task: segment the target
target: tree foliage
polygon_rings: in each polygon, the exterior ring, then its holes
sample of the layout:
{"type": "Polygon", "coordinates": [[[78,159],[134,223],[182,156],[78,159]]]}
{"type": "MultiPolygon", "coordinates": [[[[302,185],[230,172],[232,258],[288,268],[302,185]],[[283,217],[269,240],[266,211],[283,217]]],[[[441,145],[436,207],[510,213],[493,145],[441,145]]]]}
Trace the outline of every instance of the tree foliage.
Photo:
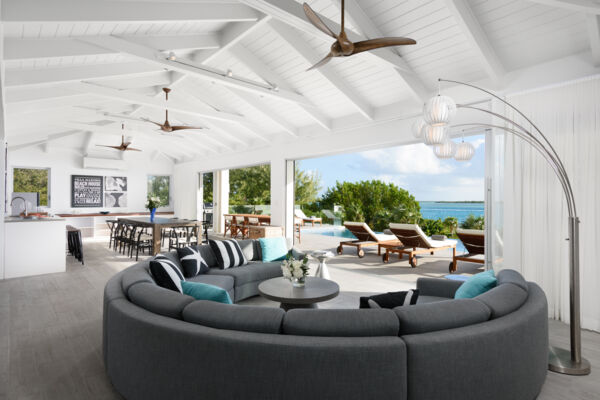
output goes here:
{"type": "Polygon", "coordinates": [[[203,176],[203,202],[206,203],[212,203],[213,201],[213,174],[214,173],[210,172],[208,173],[204,173],[203,176]]]}
{"type": "Polygon", "coordinates": [[[317,171],[304,171],[300,169],[300,163],[298,160],[295,164],[295,204],[302,205],[313,203],[317,200],[319,191],[321,190],[321,174],[317,171]]]}
{"type": "Polygon", "coordinates": [[[472,229],[483,230],[484,228],[484,218],[485,217],[481,216],[476,217],[475,215],[471,214],[459,225],[464,229],[472,229]]]}
{"type": "Polygon", "coordinates": [[[170,176],[148,176],[148,197],[158,197],[160,200],[160,206],[169,206],[170,176]]]}
{"type": "Polygon", "coordinates": [[[419,204],[409,192],[391,183],[386,183],[379,180],[351,182],[336,182],[335,186],[327,190],[323,197],[321,202],[324,208],[332,209],[334,204],[343,206],[343,219],[347,221],[364,221],[376,230],[382,230],[388,227],[389,222],[402,222],[417,223],[421,217],[419,204]]]}
{"type": "Polygon", "coordinates": [[[49,170],[45,169],[25,168],[15,168],[13,176],[13,192],[35,192],[39,193],[39,206],[48,206],[48,192],[49,170]]]}

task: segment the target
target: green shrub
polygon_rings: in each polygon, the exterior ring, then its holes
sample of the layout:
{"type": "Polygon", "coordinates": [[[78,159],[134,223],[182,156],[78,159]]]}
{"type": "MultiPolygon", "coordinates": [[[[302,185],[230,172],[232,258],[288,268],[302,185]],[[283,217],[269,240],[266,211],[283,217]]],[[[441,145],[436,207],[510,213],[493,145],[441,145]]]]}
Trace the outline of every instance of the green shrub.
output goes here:
{"type": "Polygon", "coordinates": [[[485,217],[481,216],[476,217],[475,215],[471,214],[460,224],[460,228],[467,229],[472,229],[483,230],[484,228],[484,218],[485,217]]]}

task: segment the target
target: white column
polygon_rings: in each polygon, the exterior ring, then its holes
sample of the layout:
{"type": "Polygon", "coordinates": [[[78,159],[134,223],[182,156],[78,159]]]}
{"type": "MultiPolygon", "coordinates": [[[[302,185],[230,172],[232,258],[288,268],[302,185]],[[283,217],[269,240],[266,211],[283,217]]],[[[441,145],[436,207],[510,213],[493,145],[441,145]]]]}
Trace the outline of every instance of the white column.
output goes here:
{"type": "Polygon", "coordinates": [[[229,170],[222,170],[213,172],[213,220],[214,226],[213,228],[215,233],[224,233],[224,219],[223,214],[228,213],[229,209],[229,193],[230,189],[229,184],[229,170]]]}
{"type": "Polygon", "coordinates": [[[204,205],[203,194],[203,173],[198,173],[197,175],[198,185],[196,193],[196,208],[197,220],[202,220],[203,218],[204,205]]]}
{"type": "Polygon", "coordinates": [[[5,275],[5,234],[4,217],[6,213],[6,209],[7,205],[5,201],[5,165],[6,161],[5,158],[6,154],[5,151],[6,147],[5,138],[5,88],[4,84],[5,72],[3,56],[4,52],[3,51],[3,28],[0,23],[0,201],[1,203],[0,208],[3,212],[0,212],[0,279],[4,279],[5,275]]]}
{"type": "Polygon", "coordinates": [[[294,190],[294,162],[279,158],[271,160],[271,225],[279,226],[283,226],[286,237],[292,239],[294,234],[293,226],[294,190]]]}

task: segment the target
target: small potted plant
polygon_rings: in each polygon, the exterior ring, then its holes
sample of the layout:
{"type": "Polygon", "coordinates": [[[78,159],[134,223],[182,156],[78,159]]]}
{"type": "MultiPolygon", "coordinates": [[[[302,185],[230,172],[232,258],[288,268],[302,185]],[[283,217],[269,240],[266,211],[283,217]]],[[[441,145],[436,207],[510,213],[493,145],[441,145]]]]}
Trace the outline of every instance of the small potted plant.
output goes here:
{"type": "Polygon", "coordinates": [[[282,263],[281,267],[284,277],[292,282],[293,287],[304,287],[305,283],[305,279],[309,272],[308,261],[308,257],[305,256],[302,260],[296,260],[290,252],[282,263]]]}
{"type": "Polygon", "coordinates": [[[153,222],[155,217],[156,210],[161,204],[160,198],[156,196],[149,196],[146,203],[145,207],[149,210],[151,214],[150,217],[150,221],[153,222]]]}

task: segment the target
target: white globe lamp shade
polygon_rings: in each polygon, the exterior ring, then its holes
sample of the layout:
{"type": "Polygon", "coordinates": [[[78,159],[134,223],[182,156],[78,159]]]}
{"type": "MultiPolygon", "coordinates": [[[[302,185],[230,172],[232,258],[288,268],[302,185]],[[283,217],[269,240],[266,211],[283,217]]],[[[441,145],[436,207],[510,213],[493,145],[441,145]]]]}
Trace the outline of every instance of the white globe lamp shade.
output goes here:
{"type": "Polygon", "coordinates": [[[424,130],[427,125],[424,120],[423,118],[419,118],[413,123],[412,128],[413,134],[415,138],[421,139],[423,136],[424,130]]]}
{"type": "Polygon", "coordinates": [[[446,141],[447,137],[446,130],[447,132],[447,125],[426,125],[423,132],[423,139],[426,145],[433,145],[442,144],[446,141]]]}
{"type": "Polygon", "coordinates": [[[475,149],[473,145],[470,143],[466,142],[462,142],[457,145],[456,152],[454,156],[455,160],[460,161],[467,161],[471,160],[475,153],[475,149]]]}
{"type": "Polygon", "coordinates": [[[456,103],[448,96],[437,95],[426,102],[423,111],[423,117],[426,122],[431,125],[447,125],[454,116],[456,112],[456,103]]]}
{"type": "Polygon", "coordinates": [[[457,150],[457,144],[452,141],[448,139],[444,143],[440,144],[434,146],[434,153],[438,158],[443,159],[448,159],[453,158],[457,150]]]}

